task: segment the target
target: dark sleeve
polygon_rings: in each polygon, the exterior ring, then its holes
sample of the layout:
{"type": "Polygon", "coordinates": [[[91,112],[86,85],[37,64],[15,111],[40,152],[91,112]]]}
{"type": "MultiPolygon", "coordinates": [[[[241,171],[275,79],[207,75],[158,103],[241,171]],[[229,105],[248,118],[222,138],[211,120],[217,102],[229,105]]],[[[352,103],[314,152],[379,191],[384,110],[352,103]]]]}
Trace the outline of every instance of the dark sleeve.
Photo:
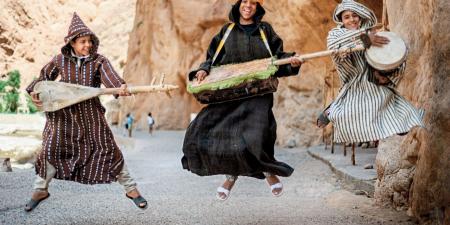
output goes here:
{"type": "Polygon", "coordinates": [[[388,79],[391,81],[389,85],[387,85],[393,88],[397,87],[398,84],[403,77],[406,69],[406,61],[405,61],[394,71],[390,74],[389,73],[388,79]]]}
{"type": "Polygon", "coordinates": [[[52,81],[56,79],[59,73],[59,69],[57,65],[57,57],[54,57],[53,59],[42,68],[40,72],[40,76],[36,79],[31,82],[27,87],[26,90],[28,93],[29,94],[33,91],[34,87],[36,84],[37,83],[44,80],[50,80],[52,81]]]}
{"type": "Polygon", "coordinates": [[[101,82],[105,87],[110,88],[117,88],[121,86],[123,84],[125,84],[125,82],[117,73],[112,66],[109,60],[105,58],[102,59],[99,69],[100,73],[101,82]]]}
{"type": "MultiPolygon", "coordinates": [[[[219,44],[229,25],[230,24],[226,24],[217,35],[215,35],[210,44],[208,48],[206,57],[206,61],[200,64],[199,68],[195,70],[189,72],[188,77],[191,81],[199,70],[203,70],[207,72],[209,74],[212,64],[212,60],[219,44]]],[[[225,48],[222,48],[222,49],[215,62],[216,62],[220,61],[224,54],[225,48]]]]}
{"type": "MultiPolygon", "coordinates": [[[[264,30],[267,34],[268,41],[273,54],[277,57],[277,59],[287,58],[295,55],[297,53],[293,52],[289,52],[289,53],[283,51],[283,41],[277,34],[273,29],[271,25],[267,23],[264,23],[264,30]]],[[[289,64],[285,64],[287,65],[283,65],[279,66],[279,69],[275,75],[275,76],[280,77],[290,76],[299,74],[300,68],[301,67],[293,67],[289,64]]]]}

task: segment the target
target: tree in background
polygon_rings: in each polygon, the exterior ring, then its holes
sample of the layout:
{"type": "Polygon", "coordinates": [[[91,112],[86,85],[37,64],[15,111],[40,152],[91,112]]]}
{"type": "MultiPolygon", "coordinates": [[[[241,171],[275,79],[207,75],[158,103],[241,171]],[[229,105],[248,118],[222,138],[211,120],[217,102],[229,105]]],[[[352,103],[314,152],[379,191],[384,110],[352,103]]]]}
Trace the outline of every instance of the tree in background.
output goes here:
{"type": "Polygon", "coordinates": [[[36,107],[32,101],[31,97],[30,95],[26,95],[27,107],[28,105],[29,111],[30,113],[34,113],[38,111],[37,107],[36,107]]]}
{"type": "Polygon", "coordinates": [[[5,81],[0,80],[0,94],[2,97],[0,100],[0,112],[16,112],[16,111],[18,107],[19,98],[20,78],[20,74],[18,70],[13,70],[7,74],[8,79],[5,81]]]}

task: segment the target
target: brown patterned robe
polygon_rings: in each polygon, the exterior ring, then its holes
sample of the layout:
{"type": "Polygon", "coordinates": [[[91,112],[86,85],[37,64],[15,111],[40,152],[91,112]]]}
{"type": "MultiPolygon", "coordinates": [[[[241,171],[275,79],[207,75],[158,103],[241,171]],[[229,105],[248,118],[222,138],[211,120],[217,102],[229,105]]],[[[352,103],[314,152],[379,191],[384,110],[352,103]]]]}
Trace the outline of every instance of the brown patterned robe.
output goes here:
{"type": "MultiPolygon", "coordinates": [[[[101,104],[99,98],[96,97],[54,112],[46,112],[47,119],[43,133],[43,147],[37,159],[35,172],[45,179],[46,173],[45,159],[56,168],[55,178],[74,181],[87,184],[109,183],[114,181],[121,170],[124,162],[122,154],[114,140],[113,134],[108,126],[104,116],[105,110],[101,104]]],[[[41,71],[39,78],[31,83],[27,88],[28,93],[32,92],[35,84],[43,80],[55,80],[60,77],[60,82],[69,83],[93,87],[98,87],[102,84],[107,87],[119,87],[125,83],[114,70],[108,59],[97,53],[99,42],[97,37],[84,24],[75,13],[68,34],[65,39],[66,45],[61,49],[61,53],[53,58],[41,71]],[[77,66],[77,58],[72,56],[69,41],[77,37],[91,34],[93,41],[93,45],[90,55],[77,66]]]]}

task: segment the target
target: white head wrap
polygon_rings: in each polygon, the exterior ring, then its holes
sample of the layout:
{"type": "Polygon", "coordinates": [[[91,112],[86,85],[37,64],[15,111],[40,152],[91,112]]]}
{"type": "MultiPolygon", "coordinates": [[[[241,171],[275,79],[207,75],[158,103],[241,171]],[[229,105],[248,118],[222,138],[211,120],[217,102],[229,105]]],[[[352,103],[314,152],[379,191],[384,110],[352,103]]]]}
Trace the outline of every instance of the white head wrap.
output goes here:
{"type": "Polygon", "coordinates": [[[336,7],[334,12],[333,14],[333,18],[334,22],[338,24],[339,28],[343,25],[340,14],[345,11],[349,10],[354,12],[360,16],[361,20],[361,28],[366,28],[374,26],[377,22],[377,19],[373,11],[367,7],[362,4],[359,3],[352,0],[342,0],[342,2],[336,7]]]}

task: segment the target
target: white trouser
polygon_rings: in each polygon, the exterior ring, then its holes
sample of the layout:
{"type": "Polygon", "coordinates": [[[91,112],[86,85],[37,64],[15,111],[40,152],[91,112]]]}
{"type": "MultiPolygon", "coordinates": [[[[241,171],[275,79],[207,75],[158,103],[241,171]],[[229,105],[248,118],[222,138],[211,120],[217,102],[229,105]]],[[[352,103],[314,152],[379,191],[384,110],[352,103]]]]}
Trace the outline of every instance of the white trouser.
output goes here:
{"type": "MultiPolygon", "coordinates": [[[[50,164],[46,161],[46,165],[47,169],[46,179],[44,179],[38,175],[36,175],[36,177],[33,188],[35,190],[47,190],[50,182],[55,175],[56,174],[56,170],[54,166],[50,164]]],[[[118,183],[122,185],[124,189],[127,193],[135,189],[137,185],[133,178],[131,176],[125,163],[124,163],[123,167],[117,178],[118,183]]]]}

